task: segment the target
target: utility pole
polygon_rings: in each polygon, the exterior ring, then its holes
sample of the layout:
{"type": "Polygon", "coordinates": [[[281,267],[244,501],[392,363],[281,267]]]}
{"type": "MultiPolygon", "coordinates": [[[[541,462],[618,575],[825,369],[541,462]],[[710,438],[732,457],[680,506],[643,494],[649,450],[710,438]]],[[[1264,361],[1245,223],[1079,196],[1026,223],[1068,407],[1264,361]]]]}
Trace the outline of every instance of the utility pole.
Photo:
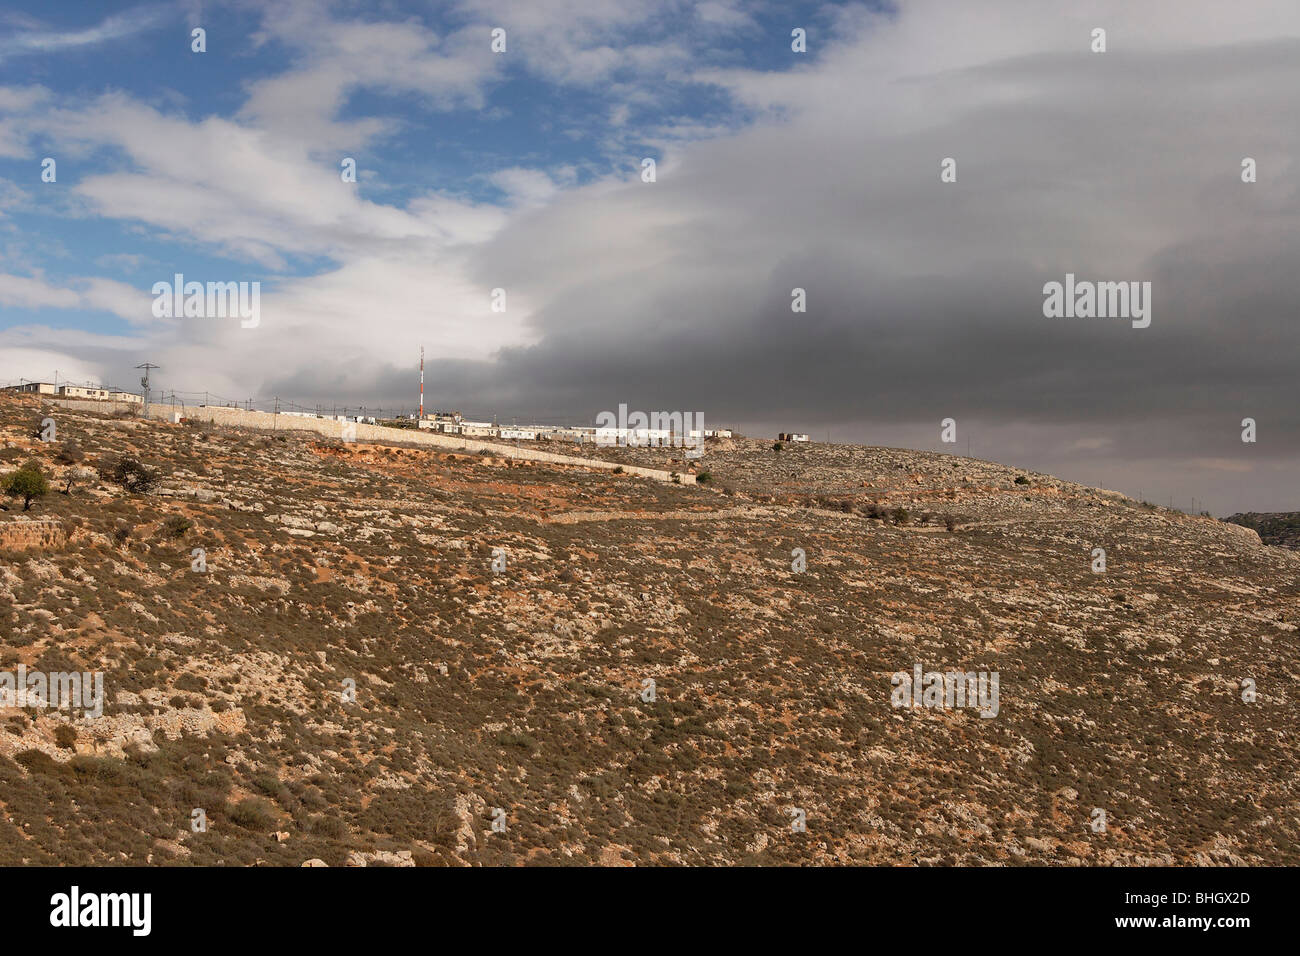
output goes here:
{"type": "Polygon", "coordinates": [[[144,374],[141,379],[141,384],[144,390],[143,399],[143,411],[144,417],[148,417],[150,402],[150,391],[149,372],[160,367],[147,362],[135,368],[144,370],[144,374]]]}
{"type": "Polygon", "coordinates": [[[421,421],[424,417],[424,349],[422,345],[420,348],[420,390],[419,413],[419,418],[421,421]]]}

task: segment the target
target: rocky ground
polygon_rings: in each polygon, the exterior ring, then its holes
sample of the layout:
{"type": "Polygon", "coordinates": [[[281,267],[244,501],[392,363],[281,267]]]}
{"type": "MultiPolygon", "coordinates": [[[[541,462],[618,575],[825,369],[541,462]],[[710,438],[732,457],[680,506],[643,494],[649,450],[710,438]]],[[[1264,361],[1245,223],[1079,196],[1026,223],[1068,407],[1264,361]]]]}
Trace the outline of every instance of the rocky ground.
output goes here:
{"type": "Polygon", "coordinates": [[[1300,513],[1290,512],[1288,513],[1245,513],[1232,515],[1223,520],[1250,528],[1258,533],[1264,543],[1300,550],[1300,513]]]}
{"type": "MultiPolygon", "coordinates": [[[[0,396],[0,473],[35,458],[55,486],[25,514],[12,498],[0,519],[0,670],[103,671],[107,703],[98,719],[34,707],[0,710],[0,863],[437,865],[602,864],[1294,864],[1300,861],[1296,720],[1300,554],[1262,544],[1255,531],[987,462],[906,450],[729,440],[709,442],[702,460],[676,463],[710,480],[694,487],[479,455],[321,441],[317,436],[226,431],[69,411],[31,396],[0,396]],[[987,720],[970,708],[893,707],[891,674],[929,669],[998,672],[1000,710],[987,720]],[[98,473],[103,461],[125,453],[161,473],[156,489],[136,494],[98,473]],[[56,442],[35,434],[43,417],[56,419],[56,442]],[[193,832],[193,810],[204,810],[206,831],[193,832]]],[[[662,467],[681,452],[617,449],[600,454],[662,467]]]]}

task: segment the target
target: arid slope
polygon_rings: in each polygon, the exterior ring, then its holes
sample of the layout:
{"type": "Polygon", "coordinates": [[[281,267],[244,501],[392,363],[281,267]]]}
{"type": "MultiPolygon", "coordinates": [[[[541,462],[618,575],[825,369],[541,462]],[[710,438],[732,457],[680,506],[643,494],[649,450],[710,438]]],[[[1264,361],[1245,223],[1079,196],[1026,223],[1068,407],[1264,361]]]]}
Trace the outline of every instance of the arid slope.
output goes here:
{"type": "MultiPolygon", "coordinates": [[[[105,715],[87,720],[38,708],[0,710],[0,863],[327,864],[851,864],[1276,864],[1300,862],[1296,720],[1300,555],[1262,544],[1254,531],[986,462],[898,449],[713,441],[696,467],[713,480],[695,487],[420,449],[324,443],[311,436],[210,430],[65,410],[28,396],[0,396],[1,471],[36,458],[57,487],[24,515],[12,499],[0,522],[0,669],[104,671],[105,715]],[[891,706],[891,674],[922,669],[998,672],[999,713],[891,706]],[[156,491],[133,495],[95,472],[101,460],[126,453],[163,474],[156,491]],[[58,441],[41,443],[34,432],[44,416],[56,419],[58,441]],[[87,454],[83,465],[58,462],[69,441],[87,454]],[[205,811],[207,832],[191,831],[193,809],[205,811]],[[1094,548],[1106,549],[1106,572],[1094,574],[1094,548]],[[192,571],[193,549],[204,549],[207,572],[192,571]],[[504,810],[505,832],[492,832],[494,808],[504,810]],[[806,833],[791,829],[794,809],[806,815],[806,833]]],[[[662,466],[673,452],[606,452],[662,466]]]]}

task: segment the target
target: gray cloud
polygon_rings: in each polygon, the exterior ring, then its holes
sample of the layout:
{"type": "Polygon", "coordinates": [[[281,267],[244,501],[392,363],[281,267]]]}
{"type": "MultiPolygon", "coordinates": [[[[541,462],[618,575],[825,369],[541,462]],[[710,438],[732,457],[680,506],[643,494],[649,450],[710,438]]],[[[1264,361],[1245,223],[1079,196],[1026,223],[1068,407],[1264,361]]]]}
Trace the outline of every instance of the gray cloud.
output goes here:
{"type": "MultiPolygon", "coordinates": [[[[851,6],[816,34],[818,59],[787,72],[700,71],[760,118],[744,128],[666,147],[656,184],[638,182],[629,156],[627,179],[545,191],[505,212],[462,205],[393,210],[343,207],[320,228],[308,214],[320,200],[282,190],[301,247],[371,249],[374,255],[287,291],[255,337],[175,330],[156,340],[170,375],[242,391],[316,401],[414,405],[414,350],[429,348],[428,402],[481,414],[587,419],[622,402],[645,409],[694,410],[757,432],[791,428],[851,440],[939,449],[939,419],[953,416],[975,454],[1164,500],[1199,498],[1217,511],[1295,509],[1300,440],[1294,369],[1300,338],[1294,315],[1300,247],[1298,182],[1300,9],[1258,0],[1227,16],[1216,3],[1095,4],[1086,13],[1020,1],[965,6],[917,0],[889,15],[851,6]],[[1044,318],[1042,286],[1071,272],[1081,279],[1151,281],[1153,324],[1136,330],[1123,320],[1044,318]],[[394,247],[389,234],[438,253],[438,273],[394,247]],[[477,306],[498,285],[512,296],[509,322],[477,306]],[[479,336],[496,351],[442,347],[457,336],[479,336]],[[1089,31],[1106,26],[1110,52],[1089,53],[1089,31]],[[1259,444],[1239,441],[1241,418],[1259,421],[1259,444]],[[807,289],[808,313],[790,313],[790,289],[807,289]],[[958,182],[939,182],[940,159],[957,159],[958,182]],[[1259,182],[1241,183],[1240,161],[1258,160],[1259,182]],[[428,239],[445,218],[458,223],[449,242],[428,239]]],[[[555,76],[587,76],[590,59],[551,65],[555,76]]],[[[611,2],[611,22],[640,15],[611,2]]],[[[181,183],[174,204],[202,188],[181,183]]]]}
{"type": "MultiPolygon", "coordinates": [[[[1134,49],[1112,29],[1113,52],[1016,56],[866,88],[847,86],[834,102],[813,102],[787,121],[685,149],[660,171],[659,183],[574,195],[506,229],[477,253],[480,280],[507,275],[543,305],[533,318],[543,337],[535,347],[504,350],[485,384],[498,404],[568,410],[608,407],[701,408],[722,420],[834,431],[843,438],[903,433],[931,440],[944,416],[1008,437],[979,453],[1014,460],[1017,427],[1037,435],[1033,457],[1087,473],[1101,460],[1115,483],[1133,484],[1159,460],[1163,472],[1147,479],[1187,498],[1216,471],[1241,461],[1229,507],[1296,507],[1294,471],[1277,473],[1263,462],[1296,463],[1300,448],[1295,366],[1300,334],[1294,315],[1296,265],[1300,262],[1295,167],[1300,44],[1294,37],[1228,47],[1134,49]],[[1042,285],[1072,272],[1082,279],[1151,281],[1155,300],[1152,326],[1138,330],[1121,320],[1044,318],[1042,285]],[[1087,455],[1069,452],[1081,431],[1106,439],[1087,455]],[[1247,155],[1259,161],[1260,182],[1242,184],[1239,163],[1247,155]],[[1240,419],[1260,421],[1260,444],[1240,442],[1240,419]],[[957,158],[958,183],[939,183],[939,161],[957,158]],[[807,288],[809,312],[790,313],[793,286],[807,288]],[[900,86],[916,112],[899,116],[892,102],[900,86]]],[[[833,60],[828,68],[854,76],[853,65],[833,60]]]]}

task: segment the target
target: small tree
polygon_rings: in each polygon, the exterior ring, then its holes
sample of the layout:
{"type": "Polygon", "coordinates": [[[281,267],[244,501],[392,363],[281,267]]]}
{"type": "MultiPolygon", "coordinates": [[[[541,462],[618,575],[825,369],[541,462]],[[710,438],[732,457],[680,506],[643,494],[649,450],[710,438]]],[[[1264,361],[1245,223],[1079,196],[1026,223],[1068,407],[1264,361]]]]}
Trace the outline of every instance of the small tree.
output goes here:
{"type": "Polygon", "coordinates": [[[780,452],[783,448],[783,444],[778,441],[772,447],[773,452],[780,452]]]}
{"type": "Polygon", "coordinates": [[[3,490],[11,496],[24,498],[24,511],[29,510],[33,500],[48,493],[50,489],[49,483],[35,462],[29,462],[0,480],[3,485],[3,490]]]}
{"type": "Polygon", "coordinates": [[[158,482],[160,477],[157,471],[150,469],[134,457],[124,456],[108,460],[100,471],[101,477],[113,481],[132,493],[148,493],[158,482]]]}

